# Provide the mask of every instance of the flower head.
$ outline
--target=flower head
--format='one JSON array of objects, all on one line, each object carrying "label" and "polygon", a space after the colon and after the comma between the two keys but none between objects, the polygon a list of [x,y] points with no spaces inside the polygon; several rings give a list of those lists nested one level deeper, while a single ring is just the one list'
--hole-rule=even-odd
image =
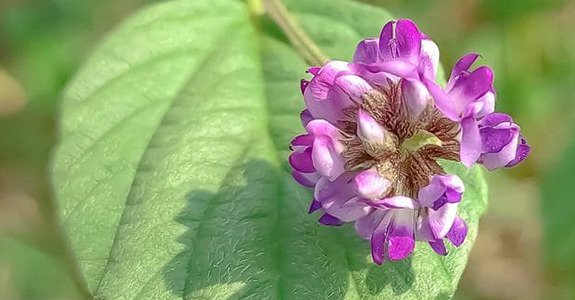
[{"label": "flower head", "polygon": [[455,175],[447,174],[438,163],[438,159],[459,161],[468,166],[478,162],[490,169],[513,166],[525,159],[530,149],[520,133],[520,129],[509,116],[494,112],[496,94],[493,85],[493,71],[488,67],[471,68],[479,56],[475,54],[466,55],[456,63],[445,89],[435,82],[440,50],[410,19],[388,22],[383,28],[379,37],[366,39],[359,43],[351,62],[331,61],[320,67],[310,67],[311,80],[301,80],[301,89],[306,106],[300,117],[307,133],[295,137],[291,143],[292,153],[289,158],[293,176],[301,185],[314,189],[314,196],[308,212],[321,211],[319,223],[330,226],[337,226],[347,222],[354,222],[357,233],[364,238],[370,240],[373,260],[380,265],[386,260],[404,259],[414,251],[417,240],[427,242],[439,255],[446,255],[445,238],[458,247],[464,242],[467,232],[467,225],[457,212],[465,190],[462,180]]}]

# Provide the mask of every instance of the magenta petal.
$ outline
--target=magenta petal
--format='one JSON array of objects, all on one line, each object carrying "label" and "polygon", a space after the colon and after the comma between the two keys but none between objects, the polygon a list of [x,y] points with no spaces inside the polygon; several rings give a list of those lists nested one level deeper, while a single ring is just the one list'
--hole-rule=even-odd
[{"label": "magenta petal", "polygon": [[308,147],[314,144],[313,143],[314,138],[312,135],[308,134],[304,134],[302,135],[297,136],[291,141],[291,145],[294,146],[303,146]]},{"label": "magenta petal", "polygon": [[518,146],[518,136],[517,136],[498,153],[485,153],[481,155],[480,160],[483,165],[489,170],[492,171],[502,167],[504,167],[511,163],[516,158]]},{"label": "magenta petal", "polygon": [[428,223],[432,233],[435,238],[444,238],[452,226],[457,216],[457,211],[458,203],[446,203],[441,207],[437,210],[431,209],[427,210],[428,214]]},{"label": "magenta petal", "polygon": [[314,196],[315,200],[328,204],[333,203],[338,198],[346,198],[345,201],[353,196],[353,192],[349,189],[345,183],[345,178],[343,178],[346,174],[335,181],[331,181],[325,177],[320,178],[316,184],[314,191]]},{"label": "magenta petal", "polygon": [[330,178],[330,180],[334,180],[341,175],[344,171],[344,163],[343,159],[336,151],[331,141],[328,137],[323,136],[319,136],[315,138],[313,148],[311,154],[313,166],[317,172],[323,176]]},{"label": "magenta petal", "polygon": [[405,196],[393,196],[381,200],[373,201],[369,202],[371,206],[382,208],[394,208],[411,209],[415,209],[419,208],[419,203],[410,198]]},{"label": "magenta petal", "polygon": [[[512,162],[516,158],[517,154],[518,147],[520,142],[519,137],[519,128],[512,128],[508,130],[512,132],[512,137],[502,148],[498,148],[498,147],[502,141],[493,142],[492,148],[483,148],[489,150],[499,150],[493,153],[485,151],[480,158],[481,162],[484,166],[490,170],[494,170],[505,166]],[[491,137],[494,139],[496,137]]]},{"label": "magenta petal", "polygon": [[307,148],[302,152],[293,152],[289,157],[289,162],[293,169],[300,172],[305,173],[311,173],[316,171],[313,164],[312,159],[312,148]]},{"label": "magenta petal", "polygon": [[467,235],[467,231],[468,231],[467,225],[463,219],[458,216],[455,219],[453,224],[446,236],[451,242],[451,243],[457,247],[458,247],[464,242]]},{"label": "magenta petal", "polygon": [[413,227],[401,225],[402,224],[395,224],[391,226],[393,226],[392,231],[389,235],[388,249],[388,253],[390,260],[399,260],[404,259],[412,253],[415,247],[415,243]]},{"label": "magenta petal", "polygon": [[307,124],[306,129],[309,133],[316,137],[321,136],[329,137],[333,142],[337,141],[340,137],[340,133],[338,129],[334,125],[329,122],[325,120],[319,119],[313,119]]},{"label": "magenta petal", "polygon": [[[458,76],[463,72],[467,72],[469,69],[480,56],[479,54],[474,53],[470,53],[460,58],[456,64],[455,65],[452,71],[448,82],[453,83],[457,76]],[[448,89],[450,89],[451,88],[448,83]]]},{"label": "magenta petal", "polygon": [[318,221],[320,223],[327,226],[339,226],[343,224],[344,222],[337,218],[333,216],[326,213],[322,215]]},{"label": "magenta petal", "polygon": [[387,60],[399,58],[410,62],[414,64],[417,64],[421,50],[421,41],[423,37],[416,25],[411,20],[403,19],[404,20],[399,20],[395,23],[389,22],[385,25],[381,33],[379,42],[380,52],[383,59],[387,61]]},{"label": "magenta petal", "polygon": [[301,79],[300,82],[300,88],[302,95],[304,94],[305,90],[309,84],[309,81],[304,79]]},{"label": "magenta petal", "polygon": [[348,74],[350,71],[348,63],[341,61],[330,61],[324,65],[312,79],[311,79],[304,92],[304,98],[307,108],[314,117],[333,121],[337,120],[342,115],[341,108],[347,104],[342,97],[333,97],[336,88],[335,83],[336,78],[342,74]]},{"label": "magenta petal", "polygon": [[366,93],[373,89],[364,79],[356,75],[349,74],[347,75],[342,75],[337,77],[334,83],[341,91],[343,93],[349,98],[358,101],[360,101],[361,96]]},{"label": "magenta petal", "polygon": [[425,241],[429,241],[437,239],[431,231],[431,229],[429,226],[428,216],[421,216],[417,219],[416,234],[416,239],[418,240]]},{"label": "magenta petal", "polygon": [[465,71],[468,71],[470,68],[480,56],[479,54],[475,53],[469,53],[460,58],[455,65],[453,69],[453,73],[458,74]]},{"label": "magenta petal", "polygon": [[436,107],[448,118],[453,121],[460,121],[460,115],[461,111],[456,108],[447,94],[443,90],[439,85],[433,81],[426,78],[422,78],[423,82],[431,95],[434,98]]},{"label": "magenta petal", "polygon": [[406,80],[408,79],[402,81],[402,89],[405,102],[408,112],[411,117],[417,117],[423,110],[427,106],[430,95],[425,85],[418,80]]},{"label": "magenta petal", "polygon": [[374,230],[378,227],[383,220],[387,212],[381,210],[377,210],[357,220],[354,225],[355,229],[359,236],[365,239],[369,239],[372,235]]},{"label": "magenta petal", "polygon": [[465,73],[457,78],[448,93],[449,97],[454,100],[459,110],[464,111],[466,106],[474,101],[475,101],[488,92],[493,92],[493,72],[489,67],[483,66],[475,70],[469,74]]},{"label": "magenta petal", "polygon": [[461,161],[465,166],[469,167],[473,165],[478,159],[481,153],[482,142],[477,123],[474,118],[470,117],[462,120],[461,123],[461,127],[462,135],[461,140],[460,157]]},{"label": "magenta petal", "polygon": [[438,47],[433,41],[428,39],[424,39],[421,43],[421,54],[420,69],[423,69],[423,75],[427,78],[434,80],[436,76],[439,63],[439,56],[440,56]]},{"label": "magenta petal", "polygon": [[444,196],[446,200],[444,200],[448,203],[456,203],[460,201],[462,197],[462,195],[460,192],[450,189],[449,189],[445,192]]},{"label": "magenta petal", "polygon": [[313,188],[318,180],[319,179],[319,175],[315,173],[302,173],[294,170],[293,172],[292,170],[292,177],[301,185],[305,187],[309,187]]},{"label": "magenta petal", "polygon": [[432,207],[437,200],[442,197],[445,192],[446,188],[438,176],[442,175],[435,175],[430,181],[430,183],[426,186],[422,187],[419,191],[418,195],[418,199],[422,206],[427,207]]},{"label": "magenta petal", "polygon": [[420,204],[425,207],[429,207],[435,210],[437,210],[447,203],[455,203],[459,202],[465,189],[462,180],[456,175],[448,174],[446,175],[434,175],[429,184],[426,186],[420,189],[418,196]]},{"label": "magenta petal", "polygon": [[390,185],[390,181],[380,175],[375,168],[374,168],[363,171],[356,175],[354,179],[355,187],[360,195],[368,199],[378,199],[386,192]]},{"label": "magenta petal", "polygon": [[496,153],[501,151],[504,147],[510,143],[516,134],[518,134],[518,128],[503,128],[499,129],[491,127],[481,128],[480,133],[482,140],[482,153]]},{"label": "magenta petal", "polygon": [[357,135],[364,141],[373,144],[383,144],[385,140],[385,129],[369,114],[362,109],[359,109],[357,115]]},{"label": "magenta petal", "polygon": [[447,255],[447,251],[444,243],[442,239],[435,239],[437,240],[432,240],[428,242],[432,249],[438,254],[443,256]]},{"label": "magenta petal", "polygon": [[493,113],[485,116],[479,123],[482,142],[482,153],[479,160],[484,166],[490,170],[494,170],[502,167],[515,165],[522,160],[528,155],[530,148],[526,145],[526,141],[520,136],[520,127],[507,115],[499,113]]},{"label": "magenta petal", "polygon": [[307,73],[309,73],[313,75],[317,75],[321,69],[321,67],[316,66],[308,68]]},{"label": "magenta petal", "polygon": [[397,51],[400,57],[405,58],[414,63],[417,62],[421,51],[421,47],[422,35],[417,26],[413,21],[407,19],[397,20],[396,27],[396,31]]},{"label": "magenta petal", "polygon": [[[346,202],[338,201],[332,204],[329,208],[325,209],[327,212],[345,222],[353,222],[365,216],[371,212],[372,208],[365,203],[361,198],[357,197],[348,198]],[[337,200],[342,200],[341,198]]]},{"label": "magenta petal", "polygon": [[468,104],[463,111],[463,116],[472,116],[478,119],[483,117],[494,112],[495,108],[495,95],[492,91],[488,91],[482,96],[476,100]]},{"label": "magenta petal", "polygon": [[311,203],[309,208],[308,213],[310,214],[322,208],[321,202],[318,201],[314,199]]},{"label": "magenta petal", "polygon": [[370,241],[371,245],[371,252],[373,261],[377,264],[380,265],[383,263],[384,259],[385,246],[385,242],[386,236],[385,231],[381,230],[382,231],[376,231],[372,236]]},{"label": "magenta petal", "polygon": [[399,77],[406,78],[417,78],[418,74],[417,73],[417,65],[403,60],[397,59],[390,59],[380,63],[367,66],[364,68],[367,70],[374,73],[385,72]]},{"label": "magenta petal", "polygon": [[309,111],[310,110],[304,109],[300,114],[300,118],[303,126],[306,127],[309,122],[313,119],[313,117]]},{"label": "magenta petal", "polygon": [[314,195],[315,200],[321,201],[323,210],[333,216],[345,222],[353,222],[365,216],[371,212],[373,208],[368,205],[362,198],[358,197],[352,181],[354,174],[352,173],[344,173],[334,181],[331,181],[327,178],[320,178],[315,186]]},{"label": "magenta petal", "polygon": [[508,115],[503,113],[493,113],[487,115],[483,118],[481,119],[480,124],[481,126],[488,127],[493,127],[505,122],[512,123],[513,123],[513,119]]},{"label": "magenta petal", "polygon": [[361,41],[358,45],[356,49],[355,53],[353,57],[353,63],[362,63],[369,64],[378,62],[379,58],[379,44],[378,39],[367,39]]},{"label": "magenta petal", "polygon": [[396,21],[388,21],[384,26],[381,31],[379,38],[379,51],[383,58],[387,59],[394,58],[391,53],[390,46],[393,42],[395,26]]},{"label": "magenta petal", "polygon": [[343,160],[339,153],[343,150],[339,138],[340,134],[338,129],[330,123],[324,120],[314,119],[307,124],[306,130],[315,137],[312,152],[312,157],[313,165],[320,175],[328,177],[333,180],[344,172]]},{"label": "magenta petal", "polygon": [[390,260],[400,260],[404,259],[410,255],[413,251],[415,246],[415,241],[412,237],[406,236],[398,236],[389,238],[389,248],[388,252]]},{"label": "magenta petal", "polygon": [[522,137],[520,137],[520,144],[518,145],[516,155],[514,159],[505,166],[506,167],[512,167],[516,165],[526,159],[529,154],[531,149],[526,140]]}]

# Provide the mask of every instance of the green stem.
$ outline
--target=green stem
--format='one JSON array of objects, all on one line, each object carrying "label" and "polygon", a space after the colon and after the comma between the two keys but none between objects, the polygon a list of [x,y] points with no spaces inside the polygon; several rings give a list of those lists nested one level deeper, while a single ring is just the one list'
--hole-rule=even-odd
[{"label": "green stem", "polygon": [[326,63],[329,59],[306,33],[292,16],[284,5],[280,0],[264,0],[264,6],[266,11],[284,32],[293,46],[303,57],[306,61],[312,65],[320,66]]}]

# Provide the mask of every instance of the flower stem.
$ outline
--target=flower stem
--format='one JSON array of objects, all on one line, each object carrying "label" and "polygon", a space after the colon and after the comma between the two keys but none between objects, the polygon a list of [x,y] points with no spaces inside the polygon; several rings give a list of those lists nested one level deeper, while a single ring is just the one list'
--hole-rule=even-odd
[{"label": "flower stem", "polygon": [[291,43],[299,54],[311,65],[320,66],[329,60],[328,56],[324,54],[321,50],[313,41],[301,27],[289,12],[283,3],[279,0],[264,0],[264,6],[266,11],[270,16],[278,25],[286,35]]}]

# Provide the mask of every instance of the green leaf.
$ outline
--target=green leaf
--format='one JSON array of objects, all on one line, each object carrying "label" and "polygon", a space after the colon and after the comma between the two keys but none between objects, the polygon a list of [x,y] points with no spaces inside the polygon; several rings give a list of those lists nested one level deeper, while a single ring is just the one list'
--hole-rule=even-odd
[{"label": "green leaf", "polygon": [[[303,131],[298,118],[303,104],[297,83],[307,67],[269,20],[255,23],[242,3],[230,0],[194,1],[170,1],[150,7],[124,23],[94,54],[67,89],[62,109],[61,138],[54,161],[54,178],[62,221],[87,282],[96,297],[110,299],[213,299],[240,298],[337,299],[450,297],[455,290],[477,231],[477,222],[486,205],[486,188],[479,169],[468,170],[456,164],[448,164],[447,168],[461,176],[468,185],[460,211],[470,226],[469,238],[461,249],[449,248],[451,253],[445,258],[434,255],[427,245],[421,243],[412,258],[378,267],[370,261],[368,243],[358,238],[351,227],[329,228],[317,225],[316,216],[306,215],[311,195],[292,180],[286,162],[289,139]],[[367,36],[375,36],[390,16],[379,9],[346,1],[315,0],[311,1],[287,1],[287,5],[315,41],[334,58],[349,59],[357,42]]]}]

